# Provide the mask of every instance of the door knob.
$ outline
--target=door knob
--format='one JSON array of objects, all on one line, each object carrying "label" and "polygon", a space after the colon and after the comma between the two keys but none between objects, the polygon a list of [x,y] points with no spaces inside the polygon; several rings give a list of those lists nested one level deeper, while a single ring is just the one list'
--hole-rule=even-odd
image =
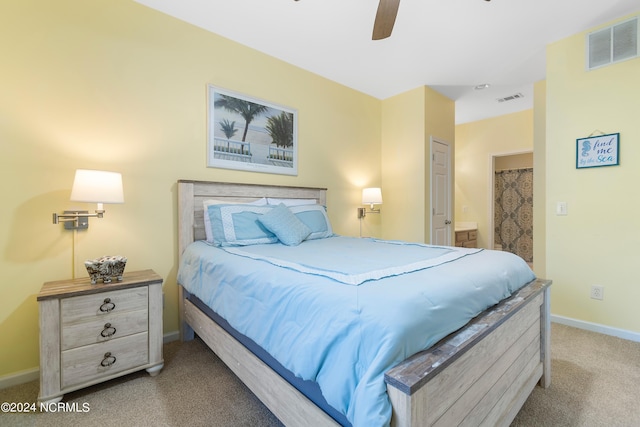
[{"label": "door knob", "polygon": [[449,220],[445,220],[445,225],[450,225],[451,223],[451,221]]}]

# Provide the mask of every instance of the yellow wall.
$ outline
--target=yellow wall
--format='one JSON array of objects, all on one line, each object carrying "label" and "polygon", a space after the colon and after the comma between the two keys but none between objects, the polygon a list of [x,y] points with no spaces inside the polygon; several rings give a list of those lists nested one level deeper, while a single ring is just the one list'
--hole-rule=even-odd
[{"label": "yellow wall", "polygon": [[382,101],[382,168],[383,198],[382,230],[384,238],[421,242],[430,242],[430,180],[431,176],[430,139],[434,137],[450,144],[451,152],[451,170],[452,182],[454,175],[453,161],[455,130],[455,103],[431,88],[423,86]]},{"label": "yellow wall", "polygon": [[[425,143],[427,148],[424,156],[425,172],[424,181],[427,194],[422,210],[424,217],[423,221],[425,225],[424,242],[431,243],[431,223],[432,213],[430,196],[432,181],[431,183],[432,172],[431,167],[432,161],[430,147],[432,138],[449,145],[449,167],[451,191],[452,200],[450,200],[451,212],[451,218],[449,218],[453,224],[455,220],[455,195],[453,191],[455,179],[455,141],[456,137],[455,132],[455,102],[431,88],[426,87],[425,98]],[[454,227],[450,227],[450,245],[454,243]]]},{"label": "yellow wall", "polygon": [[[553,314],[633,332],[640,332],[640,320],[636,307],[640,292],[635,265],[640,257],[640,231],[636,212],[640,206],[640,201],[635,187],[640,180],[640,169],[634,163],[640,160],[640,129],[637,124],[638,100],[640,96],[640,59],[634,59],[590,71],[585,70],[585,32],[550,45],[547,50],[547,79],[534,85],[534,109],[518,113],[456,126],[456,219],[460,221],[477,221],[479,225],[479,246],[485,246],[488,240],[489,154],[534,148],[534,270],[539,277],[553,279],[551,304]],[[576,170],[576,139],[600,133],[620,133],[620,166]],[[591,285],[601,285],[605,288],[603,301],[590,299]],[[568,204],[568,216],[555,216],[556,203],[562,201]]]},{"label": "yellow wall", "polygon": [[[638,220],[640,199],[637,187],[640,180],[640,127],[638,123],[640,92],[640,57],[592,71],[585,71],[585,34],[578,34],[548,46],[547,50],[546,189],[546,274],[554,283],[552,290],[552,310],[554,314],[606,325],[611,327],[640,332],[640,317],[637,312],[640,299],[640,284],[637,265],[640,258],[640,226]],[[595,132],[620,133],[620,165],[576,170],[576,139],[586,137]],[[604,301],[590,299],[590,287],[595,284],[604,286]],[[568,202],[568,216],[555,216],[555,206],[558,201]]]},{"label": "yellow wall", "polygon": [[534,153],[533,214],[533,247],[534,271],[538,277],[544,278],[548,277],[546,271],[546,246],[547,242],[546,235],[546,127],[546,81],[539,81],[534,84],[534,122],[533,135]]},{"label": "yellow wall", "polygon": [[[533,109],[456,126],[456,139],[455,162],[456,177],[455,186],[455,220],[465,222],[470,221],[478,223],[478,246],[488,248],[491,230],[489,217],[491,198],[491,179],[493,174],[492,155],[520,152],[533,149]],[[538,173],[534,169],[534,176]],[[467,208],[465,213],[463,207]]]},{"label": "yellow wall", "polygon": [[383,237],[388,239],[391,235],[398,239],[417,242],[423,242],[425,232],[423,208],[427,195],[423,178],[425,173],[424,157],[425,153],[425,86],[400,94],[382,101],[382,141],[381,148],[383,161],[382,166],[383,200],[382,211]]},{"label": "yellow wall", "polygon": [[532,151],[527,153],[517,154],[501,156],[495,158],[494,167],[496,171],[514,169],[533,168],[533,155]]},{"label": "yellow wall", "polygon": [[[104,219],[91,219],[89,229],[77,234],[75,276],[82,277],[82,261],[104,255],[122,254],[129,258],[127,270],[154,268],[165,280],[164,331],[177,331],[177,247],[176,180],[189,179],[327,187],[330,216],[337,233],[357,236],[359,224],[355,214],[363,186],[381,185],[381,102],[128,0],[60,0],[53,2],[23,0],[0,2],[0,50],[3,56],[0,71],[0,179],[3,202],[0,206],[0,272],[0,376],[38,367],[38,317],[36,296],[44,281],[70,278],[73,234],[51,223],[51,214],[75,206],[69,199],[75,168],[91,168],[117,171],[123,173],[125,205],[107,205]],[[299,110],[299,173],[297,177],[206,168],[206,84],[212,84]],[[380,226],[374,224],[372,232],[378,234]],[[93,211],[95,206],[79,205]]]}]

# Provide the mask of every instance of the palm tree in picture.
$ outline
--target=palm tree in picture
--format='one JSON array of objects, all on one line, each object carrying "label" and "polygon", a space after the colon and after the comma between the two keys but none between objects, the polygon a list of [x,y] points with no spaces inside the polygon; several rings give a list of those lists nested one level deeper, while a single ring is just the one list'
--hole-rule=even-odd
[{"label": "palm tree in picture", "polygon": [[220,124],[220,128],[223,132],[225,135],[227,139],[227,152],[231,151],[230,150],[229,141],[237,132],[239,130],[235,128],[235,121],[229,122],[228,118],[223,120],[218,123]]},{"label": "palm tree in picture", "polygon": [[[292,113],[288,113],[283,111],[280,115],[268,117],[266,128],[272,139],[272,143],[276,144],[276,147],[281,147],[288,148],[293,146],[293,135],[294,131],[293,127],[294,123]],[[289,160],[288,158],[284,158],[284,160]]]},{"label": "palm tree in picture", "polygon": [[[239,99],[231,96],[220,94],[220,98],[214,101],[214,107],[222,108],[228,111],[237,113],[242,116],[245,121],[245,125],[242,140],[245,143],[249,125],[256,117],[268,111],[268,107],[267,106]],[[244,143],[242,146],[242,150],[244,153]]]}]

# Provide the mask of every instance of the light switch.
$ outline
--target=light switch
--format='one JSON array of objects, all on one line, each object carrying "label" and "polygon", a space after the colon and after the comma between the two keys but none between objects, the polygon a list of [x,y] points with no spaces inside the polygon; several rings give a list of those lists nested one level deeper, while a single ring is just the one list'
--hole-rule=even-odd
[{"label": "light switch", "polygon": [[556,215],[566,215],[568,214],[567,207],[567,202],[557,202],[556,211]]}]

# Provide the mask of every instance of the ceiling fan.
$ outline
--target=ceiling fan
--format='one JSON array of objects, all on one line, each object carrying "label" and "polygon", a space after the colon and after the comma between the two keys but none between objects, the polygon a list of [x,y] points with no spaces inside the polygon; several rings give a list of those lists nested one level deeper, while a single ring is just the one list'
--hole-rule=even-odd
[{"label": "ceiling fan", "polygon": [[[379,40],[387,38],[391,35],[399,7],[400,0],[380,0],[378,7],[374,24],[372,39],[375,40]],[[486,2],[490,2],[492,0],[485,0]]]},{"label": "ceiling fan", "polygon": [[[387,38],[391,35],[398,10],[400,0],[380,0],[378,7],[374,24],[372,39],[375,40],[379,40]],[[298,0],[293,0],[297,2]]]},{"label": "ceiling fan", "polygon": [[399,6],[400,0],[380,0],[375,18],[372,39],[375,40],[381,40],[390,36],[394,25]]}]

